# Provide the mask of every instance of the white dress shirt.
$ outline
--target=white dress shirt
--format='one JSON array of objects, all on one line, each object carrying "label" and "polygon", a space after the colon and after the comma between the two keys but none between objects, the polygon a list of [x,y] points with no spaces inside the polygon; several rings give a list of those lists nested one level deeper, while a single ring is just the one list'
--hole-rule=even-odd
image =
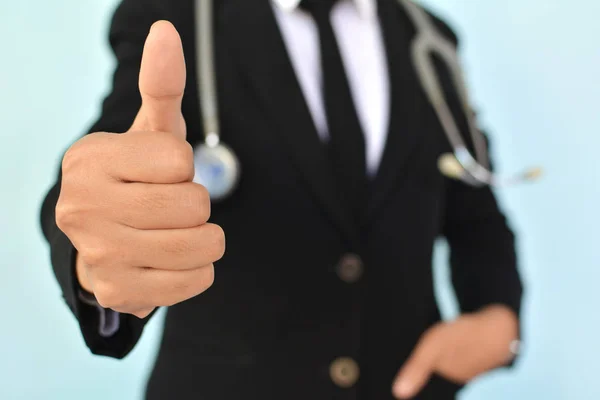
[{"label": "white dress shirt", "polygon": [[[340,0],[332,10],[331,21],[339,46],[359,120],[365,135],[367,170],[372,177],[377,171],[387,138],[390,108],[389,80],[385,48],[377,14],[376,0]],[[322,76],[320,58],[320,45],[317,27],[311,16],[299,8],[300,0],[272,0],[277,21],[306,101],[316,127],[323,141],[328,139],[327,124],[321,87]]]}]

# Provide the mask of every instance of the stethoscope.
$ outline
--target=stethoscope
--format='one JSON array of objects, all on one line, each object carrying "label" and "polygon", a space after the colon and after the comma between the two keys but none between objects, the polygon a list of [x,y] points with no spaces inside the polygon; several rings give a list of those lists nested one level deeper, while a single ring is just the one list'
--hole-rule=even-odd
[{"label": "stethoscope", "polygon": [[[531,168],[521,173],[508,177],[501,177],[490,171],[487,148],[483,134],[477,129],[470,106],[466,86],[455,45],[443,36],[437,29],[425,11],[410,0],[397,0],[404,8],[415,26],[416,34],[411,47],[413,63],[423,89],[443,128],[452,148],[452,152],[444,154],[438,159],[438,167],[441,173],[447,177],[459,180],[476,187],[486,186],[499,187],[537,179],[541,174],[541,168]],[[200,105],[204,128],[205,141],[195,148],[195,163],[196,173],[194,181],[205,186],[214,200],[221,200],[233,193],[240,179],[240,164],[233,150],[221,142],[218,114],[218,102],[215,84],[216,80],[213,44],[213,0],[196,0],[196,20],[198,56],[197,70],[200,99]],[[474,156],[468,149],[462,137],[445,98],[432,58],[433,53],[437,55],[448,67],[466,118],[474,149]]]}]

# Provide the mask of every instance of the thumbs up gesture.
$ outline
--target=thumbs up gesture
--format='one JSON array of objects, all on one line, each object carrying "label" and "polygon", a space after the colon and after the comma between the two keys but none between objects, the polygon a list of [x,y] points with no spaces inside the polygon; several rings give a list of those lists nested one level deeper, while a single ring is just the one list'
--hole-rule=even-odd
[{"label": "thumbs up gesture", "polygon": [[122,134],[100,132],[88,135],[77,142],[67,151],[62,163],[62,187],[56,210],[56,224],[69,238],[77,250],[77,277],[83,288],[94,294],[100,306],[144,318],[156,307],[174,305],[200,294],[212,285],[214,274],[213,263],[222,257],[225,245],[224,234],[219,226],[207,222],[210,215],[210,200],[207,190],[194,182],[193,150],[186,140],[186,126],[180,109],[186,80],[185,61],[180,36],[170,23],[162,21],[154,24],[145,44],[139,78],[142,106],[130,130]]}]

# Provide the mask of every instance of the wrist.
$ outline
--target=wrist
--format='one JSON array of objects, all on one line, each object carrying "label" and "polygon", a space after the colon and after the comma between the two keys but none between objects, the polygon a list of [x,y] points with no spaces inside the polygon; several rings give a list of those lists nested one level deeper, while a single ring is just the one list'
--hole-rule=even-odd
[{"label": "wrist", "polygon": [[492,325],[501,332],[514,339],[518,338],[519,332],[519,319],[515,312],[508,307],[503,305],[491,305],[483,308],[474,314],[475,318],[486,322],[487,324]]},{"label": "wrist", "polygon": [[519,327],[519,321],[518,317],[514,311],[508,307],[503,305],[492,305],[484,308],[474,314],[473,317],[480,322],[483,329],[481,334],[491,351],[501,359],[503,364],[512,361],[518,353],[520,344]]}]

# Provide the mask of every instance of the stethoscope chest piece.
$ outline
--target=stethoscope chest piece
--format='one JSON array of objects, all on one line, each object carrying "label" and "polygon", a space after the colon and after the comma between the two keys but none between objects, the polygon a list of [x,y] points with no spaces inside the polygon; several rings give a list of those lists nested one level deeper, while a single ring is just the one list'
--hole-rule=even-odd
[{"label": "stethoscope chest piece", "polygon": [[207,189],[213,201],[219,201],[229,196],[236,189],[240,175],[240,167],[239,162],[233,151],[227,146],[221,143],[209,140],[197,146],[194,152],[194,159],[195,173],[194,182],[201,184]]}]

